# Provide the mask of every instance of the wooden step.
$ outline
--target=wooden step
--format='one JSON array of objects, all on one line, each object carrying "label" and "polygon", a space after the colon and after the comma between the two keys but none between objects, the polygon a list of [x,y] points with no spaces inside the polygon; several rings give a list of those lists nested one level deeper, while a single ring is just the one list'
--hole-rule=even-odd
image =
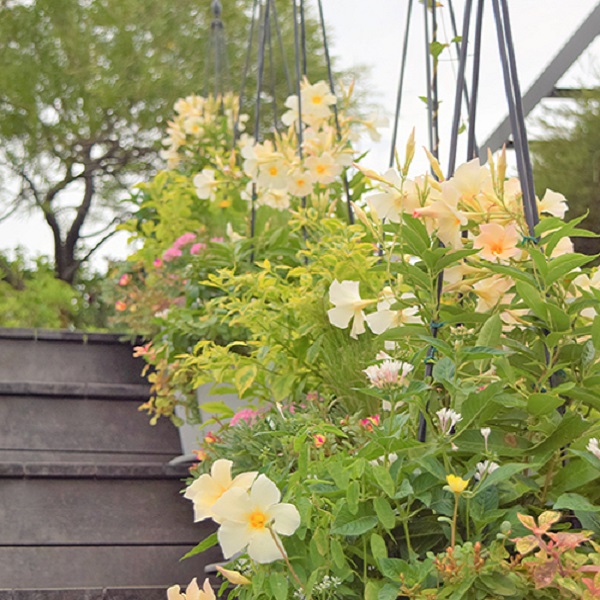
[{"label": "wooden step", "polygon": [[[192,545],[167,545],[129,546],[84,546],[0,548],[0,591],[0,600],[4,600],[3,593],[11,593],[7,590],[21,590],[13,600],[69,600],[81,600],[87,596],[53,596],[48,592],[53,589],[63,591],[70,588],[88,590],[96,587],[93,593],[98,594],[105,588],[162,587],[162,600],[166,600],[166,588],[174,584],[185,586],[196,576],[200,582],[204,580],[204,564],[206,560],[195,557],[182,561],[181,557],[191,549]],[[221,558],[217,550],[213,549],[207,553],[214,561]],[[40,596],[28,595],[34,590],[40,590]],[[138,596],[130,596],[142,600],[148,599]],[[114,599],[125,597],[114,595]],[[95,599],[102,596],[89,596]]]},{"label": "wooden step", "polygon": [[162,419],[154,426],[150,426],[148,414],[138,411],[141,399],[107,399],[101,398],[89,399],[56,397],[0,395],[0,450],[18,450],[43,452],[48,451],[67,451],[80,452],[154,454],[177,456],[182,452],[177,429],[166,419]]},{"label": "wooden step", "polygon": [[141,375],[144,364],[142,360],[133,358],[131,343],[121,342],[119,337],[112,334],[86,334],[75,332],[42,332],[35,330],[12,330],[2,329],[0,333],[0,382],[77,383],[142,384],[146,383]]}]

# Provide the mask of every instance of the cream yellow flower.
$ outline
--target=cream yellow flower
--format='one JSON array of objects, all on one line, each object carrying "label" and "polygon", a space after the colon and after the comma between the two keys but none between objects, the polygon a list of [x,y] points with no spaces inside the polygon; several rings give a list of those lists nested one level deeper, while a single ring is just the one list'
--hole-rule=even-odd
[{"label": "cream yellow flower", "polygon": [[301,169],[295,169],[288,175],[288,184],[287,188],[289,193],[294,196],[301,197],[309,195],[313,189],[313,177],[309,172]]},{"label": "cream yellow flower", "polygon": [[175,585],[167,589],[167,596],[168,600],[216,600],[216,597],[208,579],[205,579],[202,590],[200,590],[195,577],[187,587],[185,594],[181,593],[179,585]]},{"label": "cream yellow flower", "polygon": [[214,505],[226,491],[235,488],[244,491],[248,490],[257,476],[257,472],[251,472],[243,473],[232,479],[231,474],[232,461],[225,459],[219,459],[213,463],[210,474],[206,473],[202,475],[197,479],[186,489],[184,497],[192,501],[194,506],[194,521],[198,522],[210,517],[216,520],[213,510]]},{"label": "cream yellow flower", "polygon": [[305,165],[316,182],[326,185],[333,182],[342,171],[342,167],[336,162],[330,154],[326,152],[318,156],[314,156],[308,157],[305,161]]},{"label": "cream yellow flower", "polygon": [[215,178],[215,174],[214,170],[205,168],[198,174],[194,177],[193,181],[197,194],[200,199],[206,199],[215,200],[215,190],[219,183]]},{"label": "cream yellow flower", "polygon": [[281,494],[276,485],[262,473],[254,483],[249,493],[239,488],[232,488],[224,494],[213,507],[221,525],[217,534],[224,555],[226,559],[247,548],[249,557],[259,563],[269,563],[283,558],[282,552],[283,548],[277,534],[287,536],[292,535],[300,525],[300,516],[297,509],[292,504],[280,503]]},{"label": "cream yellow flower", "polygon": [[549,189],[547,189],[542,199],[538,201],[538,211],[541,213],[546,213],[563,219],[568,208],[567,202],[565,196]]},{"label": "cream yellow flower", "polygon": [[394,223],[400,223],[402,219],[402,213],[412,214],[414,210],[420,207],[417,187],[413,181],[407,179],[403,181],[398,173],[395,169],[391,168],[380,177],[386,182],[382,182],[380,186],[381,192],[368,197],[368,204],[381,220],[384,219]]},{"label": "cream yellow flower", "polygon": [[[413,306],[398,310],[390,310],[390,307],[396,302],[395,296],[391,288],[387,287],[381,292],[380,300],[377,305],[377,312],[366,315],[366,321],[373,333],[380,334],[393,327],[398,327],[404,324],[418,324],[422,323],[422,319],[418,316],[419,312],[419,306]],[[415,296],[410,293],[401,294],[401,300],[415,300]]]},{"label": "cream yellow flower", "polygon": [[355,339],[361,334],[365,332],[365,316],[363,309],[375,301],[369,300],[364,300],[360,297],[359,286],[359,282],[346,280],[341,282],[334,280],[331,285],[329,291],[330,302],[336,306],[328,310],[328,315],[330,323],[339,328],[344,329],[348,327],[351,320],[353,323],[350,335]]},{"label": "cream yellow flower", "polygon": [[287,175],[288,167],[283,160],[277,159],[263,164],[259,164],[259,168],[257,182],[259,186],[271,189],[282,189],[286,188],[287,182]]},{"label": "cream yellow flower", "polygon": [[219,573],[231,583],[235,585],[247,585],[252,584],[250,580],[239,572],[227,569],[217,564],[216,568]]},{"label": "cream yellow flower", "polygon": [[452,474],[448,474],[446,479],[448,486],[453,493],[459,495],[463,493],[469,484],[469,479],[465,480],[458,476]]}]

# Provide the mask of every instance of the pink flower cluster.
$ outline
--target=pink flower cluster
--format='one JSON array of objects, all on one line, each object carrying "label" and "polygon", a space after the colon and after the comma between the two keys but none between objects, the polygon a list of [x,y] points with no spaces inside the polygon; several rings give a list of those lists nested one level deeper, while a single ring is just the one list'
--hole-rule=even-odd
[{"label": "pink flower cluster", "polygon": [[368,431],[373,431],[373,427],[378,427],[380,424],[380,414],[376,414],[360,420],[360,425]]},{"label": "pink flower cluster", "polygon": [[234,426],[241,421],[245,421],[248,425],[252,425],[258,416],[260,411],[255,411],[249,408],[246,408],[239,411],[231,418],[230,422],[230,426]]},{"label": "pink flower cluster", "polygon": [[386,359],[381,364],[371,366],[363,371],[366,375],[372,387],[382,389],[399,385],[403,385],[408,374],[413,370],[413,365],[396,360]]},{"label": "pink flower cluster", "polygon": [[[196,255],[206,248],[206,244],[202,242],[193,243],[196,239],[196,234],[188,232],[176,239],[172,246],[165,251],[162,258],[166,263],[182,256],[182,249],[187,245],[192,244],[189,250],[190,255]],[[161,259],[157,259],[155,262],[155,266],[162,266],[156,263]]]}]

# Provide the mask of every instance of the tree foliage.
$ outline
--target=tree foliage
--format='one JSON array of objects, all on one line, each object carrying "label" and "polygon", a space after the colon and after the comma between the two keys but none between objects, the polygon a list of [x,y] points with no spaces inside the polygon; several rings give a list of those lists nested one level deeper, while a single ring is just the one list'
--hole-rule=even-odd
[{"label": "tree foliage", "polygon": [[[0,152],[3,214],[25,206],[41,211],[54,237],[55,276],[72,284],[80,266],[114,230],[113,225],[123,211],[124,191],[149,171],[156,170],[162,132],[175,99],[189,94],[211,92],[214,87],[210,33],[213,16],[206,1],[182,0],[172,3],[156,0],[6,0],[0,4]],[[248,42],[251,0],[237,0],[224,3],[222,17],[226,31],[230,86],[239,89]],[[284,64],[293,72],[293,25],[290,2],[277,2],[285,59],[278,50],[278,37],[272,29],[273,63],[265,61],[265,102],[288,95]],[[313,77],[324,77],[321,45],[316,21],[307,21],[307,42]],[[252,52],[246,88],[246,98],[255,96],[256,49]],[[259,32],[255,27],[254,48]],[[226,70],[221,73],[227,86]]]},{"label": "tree foliage", "polygon": [[[545,189],[549,188],[564,194],[569,200],[570,209],[568,215],[572,218],[588,213],[584,222],[585,226],[596,233],[600,233],[600,212],[598,208],[600,201],[600,91],[589,91],[574,104],[567,105],[551,113],[549,111],[541,122],[545,130],[544,139],[532,144],[535,178],[538,194],[543,194]],[[599,253],[600,245],[595,238],[575,238],[577,250],[589,253]]]}]

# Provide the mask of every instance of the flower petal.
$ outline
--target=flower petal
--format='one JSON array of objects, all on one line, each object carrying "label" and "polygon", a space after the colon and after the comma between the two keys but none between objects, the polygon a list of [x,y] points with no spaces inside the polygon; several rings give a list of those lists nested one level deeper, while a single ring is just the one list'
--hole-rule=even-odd
[{"label": "flower petal", "polygon": [[180,592],[180,587],[179,585],[175,585],[170,587],[167,589],[167,600],[182,600],[183,597]]},{"label": "flower petal", "polygon": [[228,559],[245,548],[248,544],[250,540],[250,528],[244,524],[228,521],[224,521],[219,528],[217,535],[225,559]]},{"label": "flower petal", "polygon": [[377,312],[367,315],[366,320],[371,330],[378,335],[384,332],[394,324],[394,319],[396,315],[396,311],[386,310],[378,310]]},{"label": "flower petal", "polygon": [[250,498],[248,492],[239,487],[233,487],[222,494],[212,507],[212,512],[216,522],[229,521],[245,525],[248,521],[247,514],[248,516]]},{"label": "flower petal", "polygon": [[231,485],[231,468],[233,464],[232,460],[223,459],[219,459],[213,463],[211,470],[211,475],[214,481],[219,485],[226,489]]},{"label": "flower petal", "polygon": [[288,536],[293,534],[297,530],[300,525],[301,520],[298,510],[293,504],[282,503],[274,506],[268,511],[268,515],[273,521],[273,530],[280,534]]},{"label": "flower petal", "polygon": [[336,327],[343,329],[347,328],[351,320],[354,315],[352,308],[346,307],[337,307],[328,310],[327,312],[329,319],[330,323]]},{"label": "flower petal", "polygon": [[236,476],[231,483],[231,487],[238,487],[244,490],[244,491],[248,491],[254,482],[257,476],[258,472],[249,472],[245,473],[242,473]]},{"label": "flower petal", "polygon": [[250,494],[251,504],[267,509],[270,506],[276,504],[280,501],[281,494],[274,482],[269,479],[266,475],[262,474],[258,476],[251,489]]},{"label": "flower petal", "polygon": [[271,535],[270,531],[266,528],[261,530],[257,530],[251,537],[248,547],[248,553],[249,557],[259,563],[270,563],[283,558],[281,553]]},{"label": "flower petal", "polygon": [[203,474],[188,487],[184,495],[185,498],[191,500],[194,506],[194,522],[201,521],[212,516],[212,507],[222,494],[222,488],[207,474]]}]

